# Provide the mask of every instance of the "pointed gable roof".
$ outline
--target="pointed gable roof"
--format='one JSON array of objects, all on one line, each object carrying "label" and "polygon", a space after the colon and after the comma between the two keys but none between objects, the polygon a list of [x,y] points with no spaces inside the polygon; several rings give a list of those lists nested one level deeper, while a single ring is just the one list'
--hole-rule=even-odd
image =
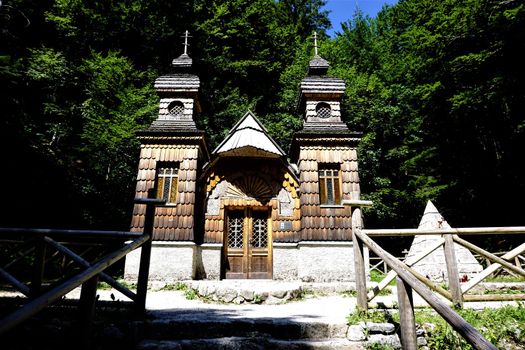
[{"label": "pointed gable roof", "polygon": [[285,156],[284,152],[274,140],[269,135],[267,131],[264,127],[251,111],[248,111],[234,127],[230,131],[228,135],[212,153],[221,156],[247,156],[264,157],[277,158]]}]

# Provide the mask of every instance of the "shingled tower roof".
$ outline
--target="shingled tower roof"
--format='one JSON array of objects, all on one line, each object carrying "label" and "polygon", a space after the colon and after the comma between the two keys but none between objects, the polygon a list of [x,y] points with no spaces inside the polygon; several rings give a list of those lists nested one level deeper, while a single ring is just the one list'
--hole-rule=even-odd
[{"label": "shingled tower roof", "polygon": [[309,61],[308,71],[308,75],[301,81],[298,108],[304,115],[303,129],[296,133],[296,136],[305,135],[316,135],[320,136],[333,135],[345,135],[356,134],[351,132],[341,118],[341,113],[340,104],[346,88],[344,80],[336,77],[328,76],[329,62],[322,57],[318,52],[317,43],[317,34],[314,34],[314,57]]},{"label": "shingled tower roof", "polygon": [[171,65],[173,73],[161,76],[156,79],[154,86],[161,99],[158,118],[154,121],[144,133],[184,133],[182,134],[202,133],[197,128],[194,119],[194,114],[201,111],[200,103],[198,93],[200,85],[200,78],[192,72],[192,58],[187,54],[189,32],[185,31],[184,52],[178,57],[173,60]]}]

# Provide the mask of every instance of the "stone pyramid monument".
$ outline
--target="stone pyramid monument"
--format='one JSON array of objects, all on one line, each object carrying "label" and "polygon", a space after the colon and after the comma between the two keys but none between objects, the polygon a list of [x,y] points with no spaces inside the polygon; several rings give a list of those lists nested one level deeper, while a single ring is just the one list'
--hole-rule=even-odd
[{"label": "stone pyramid monument", "polygon": [[[432,280],[438,282],[446,281],[448,279],[443,246],[442,246],[412,266],[415,270]],[[460,278],[465,277],[468,279],[473,275],[483,270],[482,266],[480,265],[469,250],[455,243],[455,252],[457,260],[458,270]],[[418,229],[426,230],[430,229],[451,228],[451,227],[439,212],[431,201],[428,201],[422,218],[418,227]],[[406,258],[407,260],[412,259],[438,240],[440,239],[441,235],[416,235]]]}]

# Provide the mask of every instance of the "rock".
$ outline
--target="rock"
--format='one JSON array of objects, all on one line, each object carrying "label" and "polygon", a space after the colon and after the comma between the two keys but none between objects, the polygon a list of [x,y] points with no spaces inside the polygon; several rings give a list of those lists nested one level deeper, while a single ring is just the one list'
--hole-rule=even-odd
[{"label": "rock", "polygon": [[208,289],[206,285],[202,284],[201,283],[198,287],[198,294],[203,297],[209,296],[208,295]]},{"label": "rock", "polygon": [[271,295],[276,298],[282,299],[286,296],[287,292],[286,290],[276,290],[271,292]]},{"label": "rock", "polygon": [[247,290],[242,290],[239,294],[245,301],[250,302],[254,300],[255,296],[253,291]]},{"label": "rock", "polygon": [[233,301],[233,303],[238,305],[244,303],[245,299],[242,296],[238,295],[233,299],[232,303]]},{"label": "rock", "polygon": [[362,341],[366,340],[366,337],[364,329],[361,325],[357,324],[359,325],[353,325],[349,326],[347,332],[346,337],[351,341]]},{"label": "rock", "polygon": [[237,296],[237,292],[234,290],[230,288],[226,288],[222,290],[218,290],[216,293],[220,301],[227,303],[229,303],[233,301]]},{"label": "rock", "polygon": [[400,340],[398,336],[394,334],[394,335],[372,334],[368,336],[368,342],[366,343],[371,344],[378,343],[383,345],[387,345],[395,349],[400,349],[402,348]]},{"label": "rock", "polygon": [[383,323],[367,322],[366,325],[367,330],[368,328],[368,333],[373,334],[378,334],[376,333],[385,334],[391,334],[395,332],[395,327],[393,324],[389,323]]},{"label": "rock", "polygon": [[426,346],[427,344],[426,338],[424,337],[417,337],[417,345],[420,346]]},{"label": "rock", "polygon": [[277,298],[272,295],[271,296],[270,294],[264,302],[264,303],[270,305],[275,305],[282,304],[286,302],[286,300]]},{"label": "rock", "polygon": [[431,323],[424,323],[423,322],[422,327],[426,333],[431,333],[435,330],[436,326],[435,324]]}]

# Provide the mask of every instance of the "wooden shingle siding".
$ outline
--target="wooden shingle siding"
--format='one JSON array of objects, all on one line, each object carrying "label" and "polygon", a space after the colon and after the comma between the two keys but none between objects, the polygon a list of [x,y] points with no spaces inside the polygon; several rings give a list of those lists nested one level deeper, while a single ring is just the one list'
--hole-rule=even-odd
[{"label": "wooden shingle siding", "polygon": [[[174,142],[163,144],[153,142],[144,144],[141,147],[136,189],[136,197],[141,198],[147,197],[149,189],[152,189],[155,185],[157,167],[159,163],[171,162],[178,166],[178,174],[177,197],[175,203],[157,208],[154,226],[153,240],[194,240],[194,234],[195,194],[196,188],[198,159],[200,154],[199,144],[181,145]],[[131,232],[143,231],[145,209],[145,205],[135,205],[131,226]]]},{"label": "wooden shingle siding", "polygon": [[357,172],[357,153],[355,147],[345,146],[329,146],[325,144],[300,146],[298,161],[301,182],[300,189],[301,211],[301,240],[327,240],[332,241],[351,240],[351,211],[350,207],[334,206],[321,206],[319,194],[319,178],[318,174],[319,164],[331,164],[340,169],[341,185],[341,199],[355,199],[359,192],[359,178]]}]

